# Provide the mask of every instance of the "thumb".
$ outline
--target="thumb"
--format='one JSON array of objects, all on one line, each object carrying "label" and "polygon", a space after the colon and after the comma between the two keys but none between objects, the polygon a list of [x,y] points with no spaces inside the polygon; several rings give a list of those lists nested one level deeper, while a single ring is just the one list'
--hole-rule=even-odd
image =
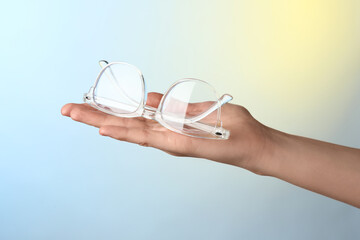
[{"label": "thumb", "polygon": [[150,92],[149,94],[148,92],[147,98],[146,105],[157,108],[160,102],[163,95],[163,94],[155,92]]}]

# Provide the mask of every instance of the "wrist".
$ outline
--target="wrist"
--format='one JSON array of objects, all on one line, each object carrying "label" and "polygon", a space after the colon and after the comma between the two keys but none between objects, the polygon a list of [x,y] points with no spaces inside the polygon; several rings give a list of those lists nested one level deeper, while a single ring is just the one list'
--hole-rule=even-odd
[{"label": "wrist", "polygon": [[252,162],[256,164],[249,170],[257,174],[267,176],[276,176],[277,173],[280,166],[280,162],[283,157],[284,153],[283,149],[286,149],[285,145],[290,142],[291,135],[268,127],[263,125],[262,131],[263,139],[259,145],[259,149],[255,151],[252,155]]}]

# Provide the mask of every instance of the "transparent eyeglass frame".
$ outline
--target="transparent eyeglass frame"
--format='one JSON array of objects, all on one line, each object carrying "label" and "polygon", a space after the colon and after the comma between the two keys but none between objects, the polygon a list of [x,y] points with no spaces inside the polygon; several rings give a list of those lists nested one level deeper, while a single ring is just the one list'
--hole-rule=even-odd
[{"label": "transparent eyeglass frame", "polygon": [[[222,127],[221,114],[221,106],[234,99],[231,95],[225,94],[218,98],[216,102],[205,111],[198,115],[183,119],[172,119],[172,120],[189,126],[192,128],[200,130],[209,133],[205,136],[201,136],[177,129],[166,122],[163,117],[162,112],[165,100],[170,92],[174,88],[179,84],[190,81],[197,81],[206,84],[214,91],[214,95],[217,96],[215,89],[206,81],[194,78],[187,78],[181,79],[172,84],[169,88],[163,95],[157,108],[146,105],[146,99],[147,95],[146,91],[145,82],[142,72],[134,66],[125,62],[114,62],[108,63],[105,59],[98,62],[102,69],[98,75],[94,84],[87,93],[84,94],[83,101],[93,107],[105,113],[119,117],[131,118],[136,117],[142,117],[156,121],[166,128],[170,130],[187,136],[200,138],[224,140],[228,139],[230,135],[230,131]],[[141,99],[136,110],[130,113],[119,113],[106,109],[96,102],[95,97],[95,90],[102,75],[104,74],[105,70],[115,64],[121,64],[133,67],[138,73],[141,80]],[[215,127],[199,121],[215,111],[217,111],[217,122]],[[122,94],[128,95],[123,92]]]}]

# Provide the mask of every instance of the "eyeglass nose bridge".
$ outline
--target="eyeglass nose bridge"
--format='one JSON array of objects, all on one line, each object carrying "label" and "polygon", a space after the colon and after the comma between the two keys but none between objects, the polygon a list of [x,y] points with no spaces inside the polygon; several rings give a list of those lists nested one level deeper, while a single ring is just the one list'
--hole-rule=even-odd
[{"label": "eyeglass nose bridge", "polygon": [[141,116],[148,119],[155,120],[156,120],[156,115],[157,109],[153,107],[148,106],[144,106],[143,112],[142,112]]}]

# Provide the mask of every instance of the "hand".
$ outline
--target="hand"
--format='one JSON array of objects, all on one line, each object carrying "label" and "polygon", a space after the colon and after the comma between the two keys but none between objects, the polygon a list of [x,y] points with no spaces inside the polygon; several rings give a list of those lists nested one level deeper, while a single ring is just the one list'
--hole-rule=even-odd
[{"label": "hand", "polygon": [[[155,121],[142,118],[121,118],[106,114],[93,108],[86,104],[67,104],[62,109],[62,114],[83,123],[100,128],[100,134],[119,140],[157,148],[175,156],[188,156],[208,159],[241,167],[262,175],[270,175],[307,189],[353,205],[360,208],[360,149],[355,149],[288,134],[266,127],[253,118],[244,107],[232,104],[225,104],[221,110],[223,126],[231,132],[228,140],[213,140],[190,137],[170,131]],[[157,107],[162,96],[158,93],[150,93],[148,96],[147,105]]]},{"label": "hand", "polygon": [[[210,159],[218,162],[230,164],[242,167],[259,174],[267,174],[265,168],[271,165],[263,162],[268,140],[268,135],[269,128],[256,121],[244,107],[232,104],[226,104],[222,107],[221,116],[224,128],[230,130],[230,138],[227,140],[213,140],[190,137],[173,132],[165,128],[155,121],[143,118],[122,118],[110,115],[97,110],[86,104],[75,104],[71,103],[65,105],[60,112],[65,116],[71,117],[72,119],[98,128],[101,135],[108,136],[121,141],[125,141],[138,144],[142,146],[147,146],[157,148],[175,156],[186,156]],[[146,104],[153,107],[157,107],[163,94],[155,93],[149,93]]]}]

